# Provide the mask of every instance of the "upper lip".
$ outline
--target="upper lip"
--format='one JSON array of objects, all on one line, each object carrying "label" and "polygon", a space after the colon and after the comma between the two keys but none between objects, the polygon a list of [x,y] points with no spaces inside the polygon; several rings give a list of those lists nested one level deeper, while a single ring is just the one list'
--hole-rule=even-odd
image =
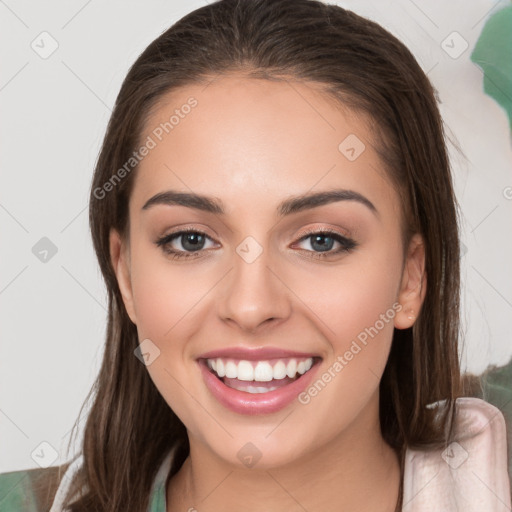
[{"label": "upper lip", "polygon": [[263,347],[249,348],[240,346],[238,347],[230,347],[211,351],[201,354],[198,359],[232,358],[232,359],[249,360],[262,360],[282,358],[299,358],[320,357],[316,354],[303,352],[292,351],[277,347]]}]

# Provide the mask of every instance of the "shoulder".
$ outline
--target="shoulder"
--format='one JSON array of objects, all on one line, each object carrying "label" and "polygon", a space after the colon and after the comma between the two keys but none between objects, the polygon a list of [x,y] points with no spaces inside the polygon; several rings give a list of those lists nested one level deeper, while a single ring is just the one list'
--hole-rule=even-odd
[{"label": "shoulder", "polygon": [[3,512],[45,512],[49,510],[61,479],[68,465],[69,464],[45,468],[40,468],[0,473],[0,510]]},{"label": "shoulder", "polygon": [[436,510],[455,510],[496,512],[509,511],[511,505],[509,476],[507,466],[507,436],[504,416],[497,407],[481,399],[473,397],[461,397],[456,400],[457,409],[455,435],[455,441],[441,449],[428,450],[419,448],[407,449],[404,471],[404,512],[420,512],[431,510],[434,504]]}]

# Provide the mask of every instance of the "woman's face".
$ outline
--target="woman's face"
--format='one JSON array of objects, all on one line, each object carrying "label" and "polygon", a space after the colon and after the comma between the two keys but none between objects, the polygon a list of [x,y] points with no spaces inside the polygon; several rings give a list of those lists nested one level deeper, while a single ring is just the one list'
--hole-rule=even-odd
[{"label": "woman's face", "polygon": [[388,357],[394,328],[411,327],[424,297],[422,239],[414,237],[404,261],[400,227],[401,211],[399,197],[385,173],[364,118],[341,112],[317,90],[305,84],[258,80],[230,74],[207,85],[192,85],[169,93],[147,121],[142,139],[148,150],[139,164],[129,205],[129,239],[123,244],[114,230],[111,235],[112,260],[128,312],[137,329],[149,373],[160,393],[187,427],[192,451],[238,466],[276,467],[337,446],[354,446],[379,437],[378,404],[379,383]]}]

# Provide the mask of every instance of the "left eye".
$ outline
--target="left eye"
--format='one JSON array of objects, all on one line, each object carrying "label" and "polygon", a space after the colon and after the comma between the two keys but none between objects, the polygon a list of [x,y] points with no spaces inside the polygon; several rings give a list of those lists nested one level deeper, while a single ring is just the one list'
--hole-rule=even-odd
[{"label": "left eye", "polygon": [[[345,237],[338,233],[329,231],[319,231],[308,233],[302,237],[299,242],[308,242],[315,253],[314,257],[322,257],[349,251],[356,247],[355,241]],[[336,250],[332,251],[333,246],[336,242],[340,247]],[[326,253],[325,255],[321,253]]]}]

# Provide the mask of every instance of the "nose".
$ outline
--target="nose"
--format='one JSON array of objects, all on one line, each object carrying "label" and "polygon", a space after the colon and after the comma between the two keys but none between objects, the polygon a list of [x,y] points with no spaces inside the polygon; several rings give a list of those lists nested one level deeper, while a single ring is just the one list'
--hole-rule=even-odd
[{"label": "nose", "polygon": [[272,263],[268,250],[264,249],[258,257],[252,261],[242,253],[234,252],[232,260],[234,265],[224,280],[221,296],[218,301],[218,314],[223,321],[235,325],[243,331],[253,333],[270,324],[278,324],[285,320],[290,315],[291,309],[290,297],[292,292],[286,287],[286,281],[280,274],[278,267]]}]

